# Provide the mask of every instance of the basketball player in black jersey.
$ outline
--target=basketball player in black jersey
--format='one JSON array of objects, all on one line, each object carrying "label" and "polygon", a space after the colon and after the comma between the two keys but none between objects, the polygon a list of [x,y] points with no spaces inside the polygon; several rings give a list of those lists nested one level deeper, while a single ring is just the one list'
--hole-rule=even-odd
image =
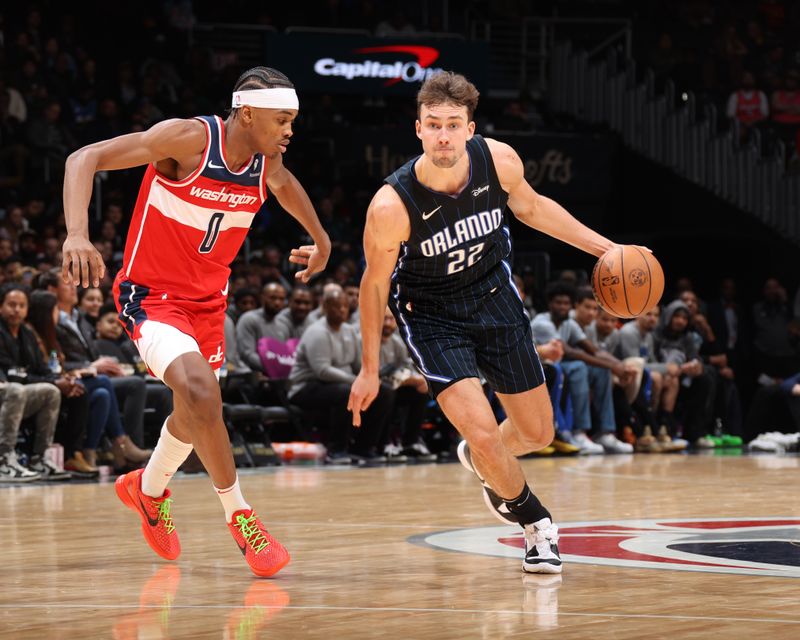
[{"label": "basketball player in black jersey", "polygon": [[[383,314],[388,300],[410,352],[445,414],[464,438],[457,451],[462,464],[480,478],[486,503],[501,521],[523,525],[526,544],[523,571],[535,573],[561,573],[557,531],[550,514],[529,487],[516,457],[546,447],[554,436],[552,409],[529,325],[510,273],[511,241],[505,217],[506,204],[523,223],[598,257],[615,244],[580,223],[557,203],[536,193],[525,180],[522,161],[509,145],[476,135],[473,114],[478,102],[478,90],[462,76],[444,71],[429,78],[419,90],[416,135],[422,141],[423,153],[390,175],[369,206],[364,236],[367,265],[360,287],[360,316],[363,344],[362,370],[352,385],[349,406],[356,426],[360,425],[360,415],[376,397],[379,387],[379,347]],[[499,427],[480,384],[481,376],[494,388],[508,416]]]}]

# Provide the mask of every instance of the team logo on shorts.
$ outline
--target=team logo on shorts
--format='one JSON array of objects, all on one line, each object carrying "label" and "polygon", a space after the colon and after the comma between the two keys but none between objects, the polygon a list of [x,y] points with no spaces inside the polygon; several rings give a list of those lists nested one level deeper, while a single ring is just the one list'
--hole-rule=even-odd
[{"label": "team logo on shorts", "polygon": [[[660,569],[800,578],[800,518],[782,517],[761,518],[723,518],[595,521],[559,524],[559,548],[564,562],[635,568]],[[521,559],[524,542],[521,530],[506,525],[439,532],[414,536],[409,540],[413,543],[444,550],[517,559]]]},{"label": "team logo on shorts", "polygon": [[208,358],[208,362],[213,365],[222,362],[224,358],[224,352],[222,348],[222,344],[219,344],[216,353]]}]

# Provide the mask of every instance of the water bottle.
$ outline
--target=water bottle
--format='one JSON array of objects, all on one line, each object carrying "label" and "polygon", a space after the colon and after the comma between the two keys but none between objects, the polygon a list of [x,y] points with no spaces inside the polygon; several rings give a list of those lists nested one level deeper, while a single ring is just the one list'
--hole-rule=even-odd
[{"label": "water bottle", "polygon": [[61,363],[60,363],[57,352],[55,350],[51,350],[48,365],[51,372],[56,375],[60,375],[62,371]]}]

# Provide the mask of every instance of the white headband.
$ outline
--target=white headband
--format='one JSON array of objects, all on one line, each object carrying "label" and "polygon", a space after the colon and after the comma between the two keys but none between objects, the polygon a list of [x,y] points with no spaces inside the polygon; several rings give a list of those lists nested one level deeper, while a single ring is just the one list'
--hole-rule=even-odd
[{"label": "white headband", "polygon": [[290,88],[267,88],[263,89],[254,89],[234,92],[232,98],[232,108],[238,108],[245,105],[261,108],[286,109],[299,109],[299,103],[297,95],[294,89]]}]

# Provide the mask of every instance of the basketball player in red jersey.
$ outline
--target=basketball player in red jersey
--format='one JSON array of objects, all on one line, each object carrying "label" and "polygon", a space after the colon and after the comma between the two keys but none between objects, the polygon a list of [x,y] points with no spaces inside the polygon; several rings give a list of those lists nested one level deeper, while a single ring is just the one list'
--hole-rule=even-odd
[{"label": "basketball player in red jersey", "polygon": [[292,250],[290,261],[306,267],[296,275],[304,282],[326,266],[331,244],[303,187],[282,163],[299,105],[293,85],[281,72],[263,66],[244,72],[234,87],[231,112],[225,121],[215,116],[163,121],[148,130],[89,145],[73,153],[66,163],[64,201],[68,235],[63,248],[62,276],[66,282],[97,287],[106,267],[89,239],[87,213],[95,172],[147,165],[128,234],[123,265],[113,284],[120,319],[150,370],[174,391],[174,410],[165,423],[155,450],[146,468],[118,477],[115,490],[124,504],[139,514],[146,541],[157,554],[171,560],[179,556],[180,546],[171,511],[169,479],[194,448],[208,472],[224,508],[229,529],[255,575],[270,577],[289,562],[289,552],[270,535],[242,495],[222,414],[221,396],[216,374],[224,358],[224,319],[230,264],[237,255],[254,216],[271,191],[285,209],[303,225],[315,243]]}]

